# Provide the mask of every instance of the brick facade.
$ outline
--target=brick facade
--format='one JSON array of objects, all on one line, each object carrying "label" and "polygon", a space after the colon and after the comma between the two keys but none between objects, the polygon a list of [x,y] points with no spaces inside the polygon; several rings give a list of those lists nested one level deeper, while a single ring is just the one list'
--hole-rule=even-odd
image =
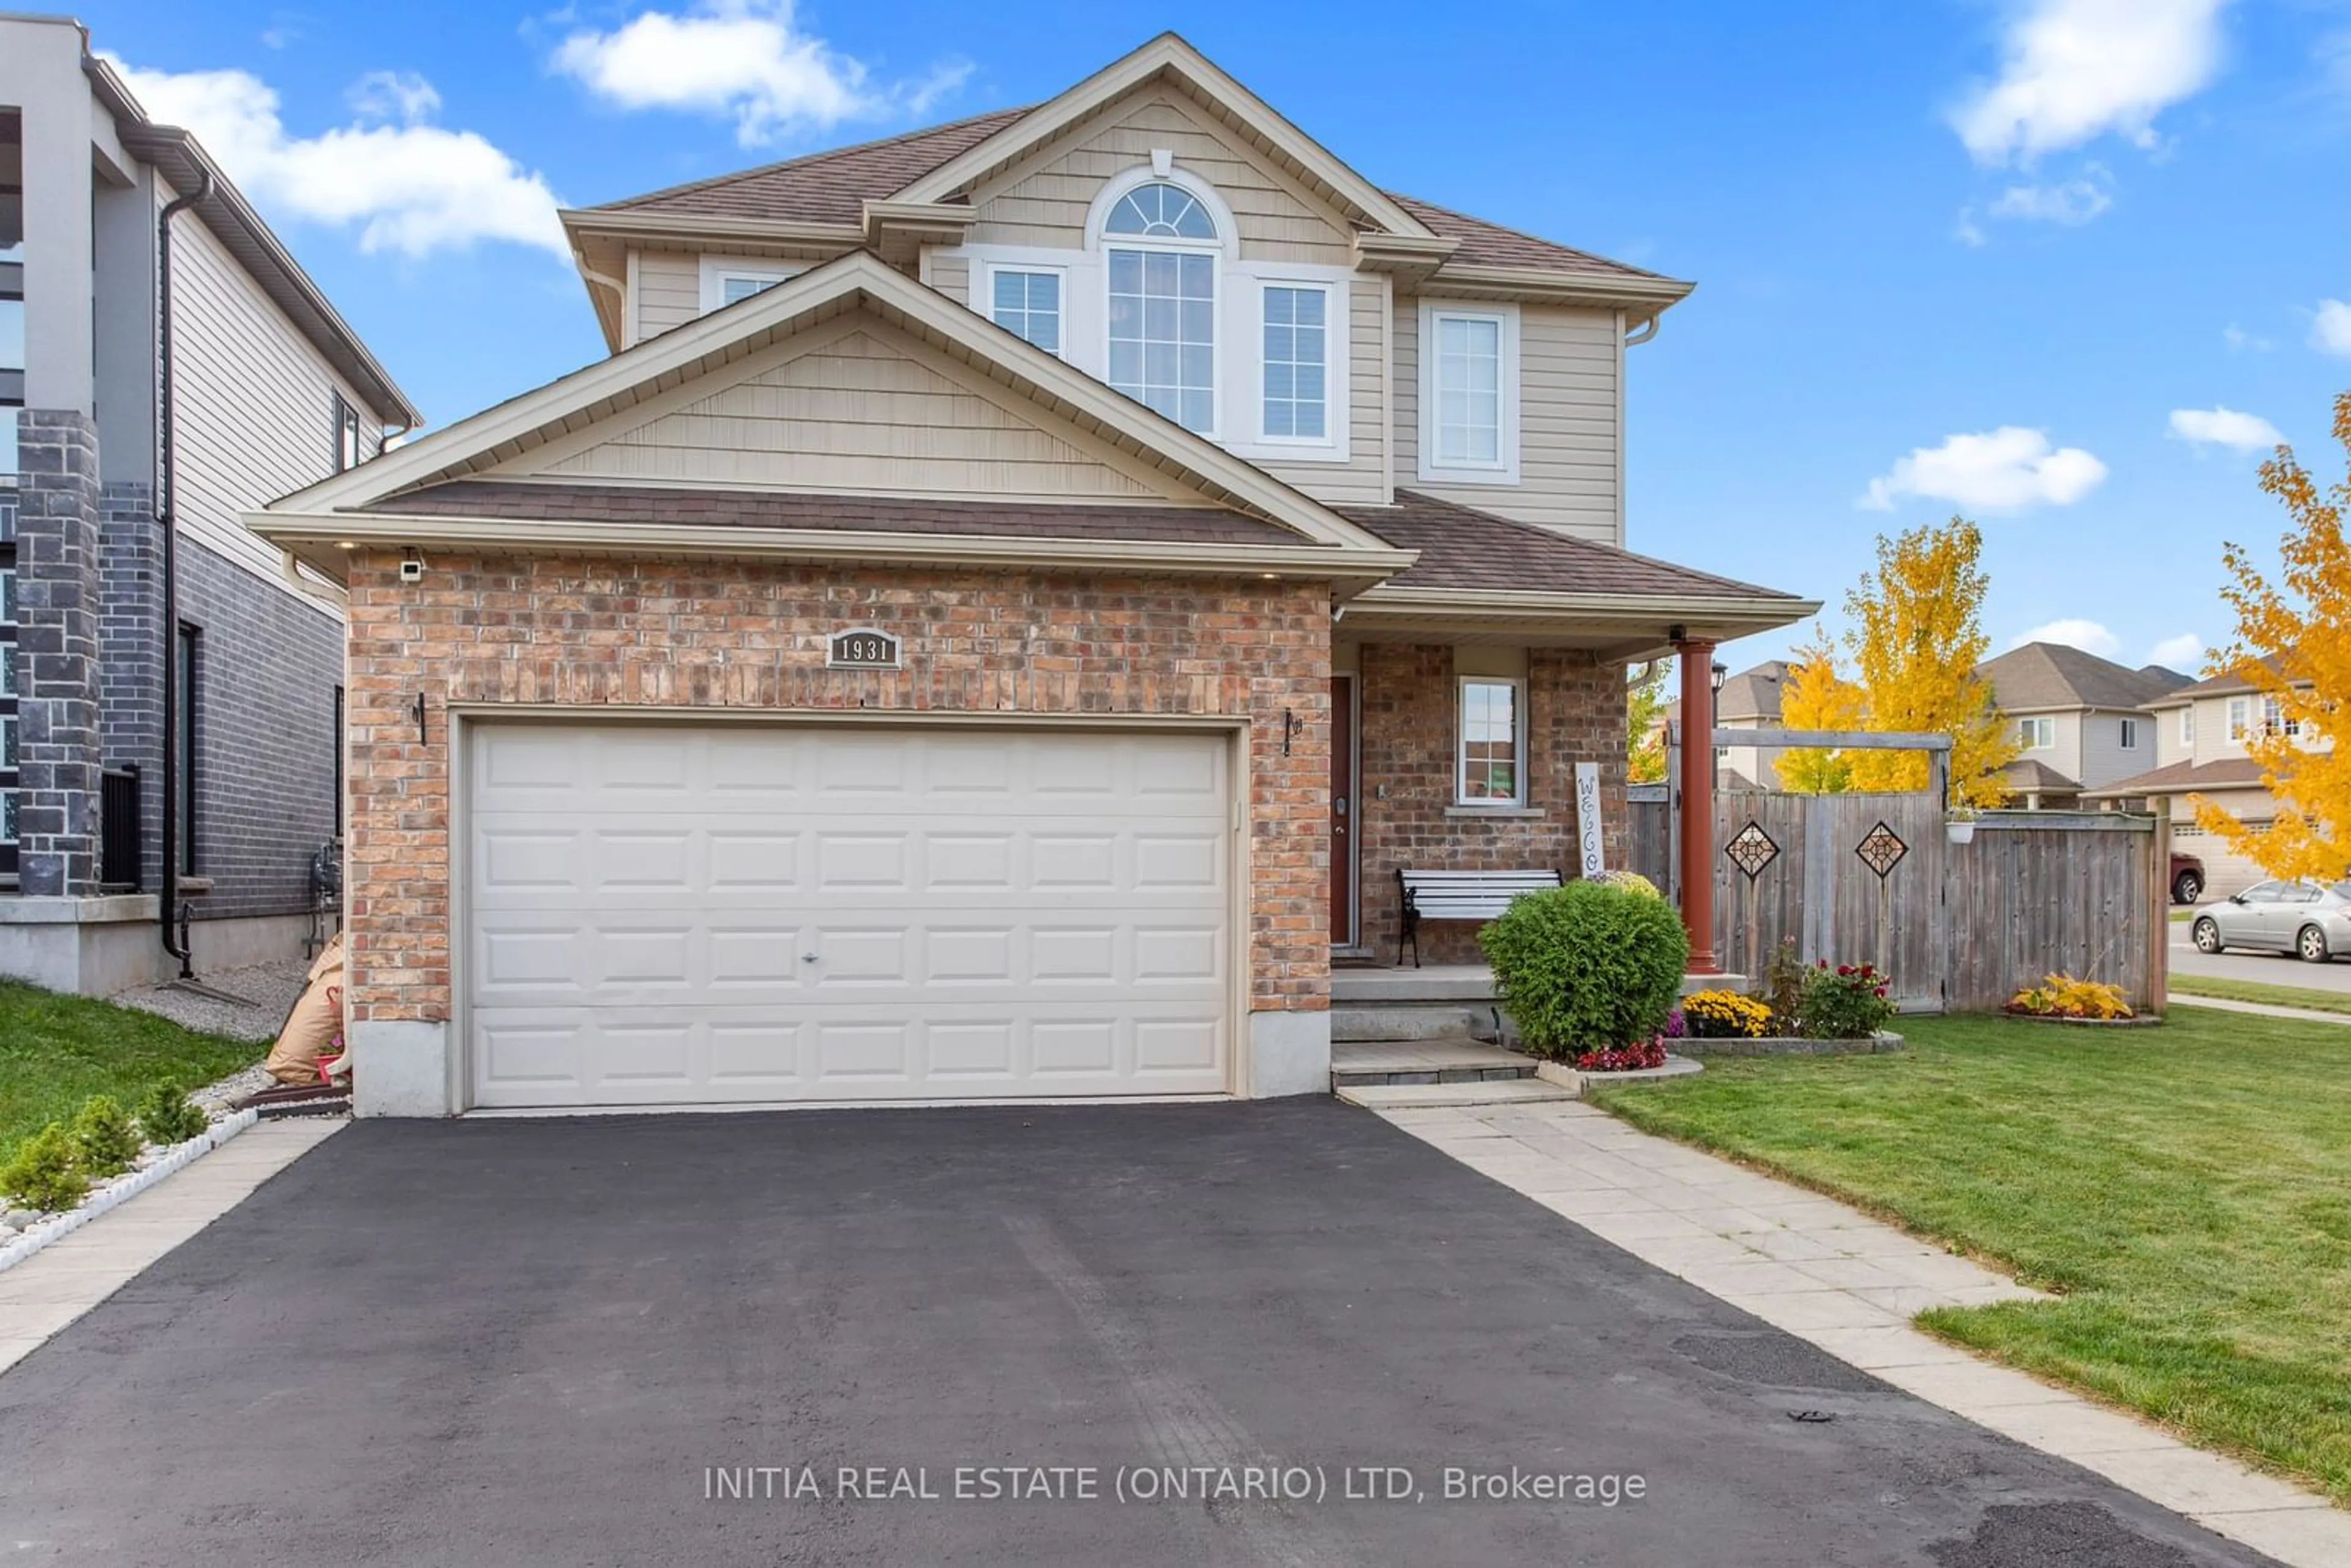
[{"label": "brick facade", "polygon": [[[968,711],[1005,714],[1175,714],[1248,718],[1250,766],[1250,1005],[1255,1010],[1314,1011],[1327,1007],[1329,608],[1322,585],[933,570],[488,559],[434,553],[422,585],[401,584],[396,554],[362,550],[350,563],[350,814],[348,852],[349,1004],[353,1022],[445,1021],[451,1010],[449,704],[567,706],[591,718],[599,708]],[[847,625],[876,627],[904,638],[905,669],[841,672],[825,668],[826,634]],[[414,701],[427,696],[426,737],[419,743]]]},{"label": "brick facade", "polygon": [[[1534,649],[1527,656],[1528,810],[1537,815],[1484,816],[1455,809],[1456,665],[1451,646],[1420,644],[1366,644],[1360,650],[1361,763],[1359,821],[1361,939],[1381,961],[1394,961],[1400,932],[1397,869],[1489,870],[1554,867],[1572,876],[1577,861],[1573,766],[1580,761],[1601,764],[1604,853],[1609,866],[1623,867],[1628,841],[1625,786],[1627,722],[1624,667],[1577,651]],[[1420,948],[1427,963],[1474,962],[1480,958],[1470,922],[1429,922],[1419,929]]]},{"label": "brick facade", "polygon": [[100,769],[99,703],[99,487],[96,426],[88,416],[68,410],[25,409],[19,413],[19,514],[16,526],[19,686],[19,887],[26,895],[86,896],[98,892],[99,778]]}]

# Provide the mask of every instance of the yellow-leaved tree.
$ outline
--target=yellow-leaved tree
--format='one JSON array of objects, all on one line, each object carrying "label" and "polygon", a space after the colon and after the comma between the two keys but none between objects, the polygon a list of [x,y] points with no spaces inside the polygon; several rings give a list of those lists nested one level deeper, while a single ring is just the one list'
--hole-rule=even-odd
[{"label": "yellow-leaved tree", "polygon": [[[1974,672],[1990,644],[1980,622],[1989,580],[1980,564],[1981,535],[1974,523],[1955,516],[1946,526],[1923,526],[1876,541],[1877,565],[1847,594],[1845,645],[1854,671],[1847,678],[1825,642],[1799,653],[1805,664],[1795,691],[1782,695],[1782,718],[1787,727],[1949,734],[1953,742],[1950,764],[1950,803],[1978,808],[1998,806],[2007,796],[1999,770],[2017,755],[1991,700],[1990,686]],[[1929,765],[1925,753],[1857,748],[1819,759],[1800,755],[1795,772],[1812,783],[1790,784],[1791,766],[1782,760],[1782,779],[1786,788],[1918,790],[1929,782]]]},{"label": "yellow-leaved tree", "polygon": [[[1864,728],[1862,694],[1842,673],[1834,646],[1824,629],[1816,625],[1813,643],[1793,649],[1782,689],[1781,723],[1789,729],[1854,730]],[[1852,773],[1844,751],[1809,747],[1782,752],[1776,764],[1781,788],[1791,792],[1834,793],[1852,789]]]},{"label": "yellow-leaved tree", "polygon": [[1656,660],[1627,670],[1628,781],[1635,783],[1661,783],[1666,778],[1666,743],[1662,717],[1667,706],[1667,683],[1673,665],[1669,660]]},{"label": "yellow-leaved tree", "polygon": [[[2228,544],[2223,557],[2233,581],[2221,591],[2238,618],[2238,640],[2214,664],[2254,686],[2276,708],[2276,720],[2248,730],[2244,744],[2279,804],[2268,831],[2255,831],[2210,801],[2195,799],[2197,821],[2276,876],[2339,879],[2351,870],[2351,747],[2325,748],[2321,738],[2336,737],[2335,715],[2351,697],[2351,550],[2344,533],[2345,515],[2351,510],[2351,477],[2325,490],[2283,445],[2260,469],[2260,487],[2283,501],[2293,521],[2280,546],[2281,580],[2273,584],[2241,545]],[[2351,465],[2351,391],[2335,398],[2332,431]]]}]

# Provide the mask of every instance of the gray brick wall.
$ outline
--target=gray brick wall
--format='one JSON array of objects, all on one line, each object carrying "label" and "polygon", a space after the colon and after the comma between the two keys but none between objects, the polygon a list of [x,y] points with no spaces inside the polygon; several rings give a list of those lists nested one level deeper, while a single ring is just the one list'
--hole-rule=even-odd
[{"label": "gray brick wall", "polygon": [[104,762],[110,768],[135,765],[141,771],[141,888],[151,891],[160,887],[161,854],[162,658],[160,534],[153,518],[152,488],[144,484],[114,483],[105,486],[100,496],[99,538],[100,741]]},{"label": "gray brick wall", "polygon": [[291,591],[273,586],[182,533],[177,552],[181,621],[199,627],[196,870],[214,881],[214,891],[197,904],[199,918],[298,913],[309,908],[308,860],[335,832],[334,768],[340,741],[333,729],[333,694],[343,679],[343,627],[339,618]]},{"label": "gray brick wall", "polygon": [[19,887],[25,894],[79,896],[96,893],[99,725],[99,492],[96,428],[91,419],[72,410],[27,409],[20,412],[17,543],[19,677]]}]

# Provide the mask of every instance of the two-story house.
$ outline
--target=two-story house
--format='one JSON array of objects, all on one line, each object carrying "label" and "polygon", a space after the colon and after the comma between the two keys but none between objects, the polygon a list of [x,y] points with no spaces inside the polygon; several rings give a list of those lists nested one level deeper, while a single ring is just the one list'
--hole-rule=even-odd
[{"label": "two-story house", "polygon": [[2197,854],[2205,863],[2205,895],[2224,897],[2266,878],[2253,861],[2225,847],[2225,841],[2199,826],[2190,797],[2204,799],[2256,828],[2266,826],[2278,809],[2258,766],[2246,753],[2248,735],[2282,728],[2309,750],[2332,750],[2332,737],[2305,733],[2254,686],[2233,675],[2220,675],[2179,687],[2148,702],[2145,710],[2156,744],[2153,768],[2083,792],[2086,800],[2115,809],[2147,810],[2159,798],[2170,800],[2176,847]]},{"label": "two-story house", "polygon": [[2158,758],[2155,727],[2145,707],[2189,684],[2189,677],[2155,664],[2134,669],[2065,644],[2031,642],[1977,665],[1975,673],[1985,681],[2019,753],[2001,773],[2013,805],[2030,810],[2070,809],[2079,804],[2085,793],[2147,770]]},{"label": "two-story house", "polygon": [[[611,357],[249,516],[256,531],[349,587],[351,807],[348,1007],[360,1111],[422,1115],[496,1106],[1325,1092],[1332,956],[1395,951],[1399,868],[1577,868],[1579,825],[1623,864],[1626,662],[1681,653],[1685,710],[1708,721],[1713,645],[1802,618],[1811,601],[1626,552],[1622,457],[1624,359],[1691,286],[1381,189],[1171,34],[1041,103],[565,214]],[[1469,927],[1429,925],[1430,957],[1474,954]],[[1693,747],[1690,820],[1707,822],[1711,772]]]},{"label": "two-story house", "polygon": [[0,16],[0,973],[99,995],[181,972],[159,918],[184,900],[197,916],[191,945],[206,969],[298,955],[310,928],[312,858],[339,833],[343,630],[339,590],[241,527],[238,513],[376,455],[387,424],[413,425],[417,416],[377,361],[198,144],[183,131],[152,123],[69,18]]}]

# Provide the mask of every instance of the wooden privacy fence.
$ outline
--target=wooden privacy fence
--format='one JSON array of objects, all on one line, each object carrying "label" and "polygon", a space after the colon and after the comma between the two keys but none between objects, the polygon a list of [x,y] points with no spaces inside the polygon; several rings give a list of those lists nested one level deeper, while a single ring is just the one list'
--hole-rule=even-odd
[{"label": "wooden privacy fence", "polygon": [[[1756,978],[1783,939],[1792,937],[1803,962],[1874,963],[1891,974],[1896,999],[1907,1011],[1992,1009],[2052,971],[2116,985],[2139,1011],[2160,1010],[2167,980],[2168,819],[2112,812],[1993,811],[1979,817],[1970,843],[1949,843],[1939,793],[1798,795],[1750,790],[1718,791],[1709,873],[1715,878],[1716,949],[1725,967]],[[1672,801],[1664,787],[1640,789],[1630,801],[1629,864],[1667,890],[1674,890]],[[1752,827],[1776,849],[1752,880],[1724,852]],[[1882,882],[1858,851],[1882,827],[1903,847]]]}]

